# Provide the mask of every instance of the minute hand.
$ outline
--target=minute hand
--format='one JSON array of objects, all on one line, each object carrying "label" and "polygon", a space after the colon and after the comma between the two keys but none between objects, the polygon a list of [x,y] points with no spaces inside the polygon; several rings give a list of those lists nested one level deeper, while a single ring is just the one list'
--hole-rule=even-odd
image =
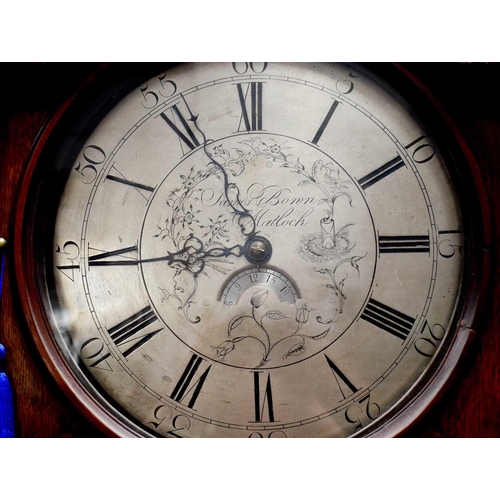
[{"label": "minute hand", "polygon": [[205,134],[200,128],[197,122],[199,115],[193,115],[187,102],[183,94],[181,94],[190,116],[188,120],[194,123],[194,125],[203,138],[203,149],[205,153],[210,160],[210,165],[217,166],[224,179],[224,191],[227,203],[234,212],[237,217],[238,224],[243,235],[250,239],[256,234],[256,223],[255,219],[251,214],[249,210],[243,206],[240,197],[240,191],[238,187],[234,182],[230,182],[228,174],[221,164],[208,152],[207,147],[208,140]]}]

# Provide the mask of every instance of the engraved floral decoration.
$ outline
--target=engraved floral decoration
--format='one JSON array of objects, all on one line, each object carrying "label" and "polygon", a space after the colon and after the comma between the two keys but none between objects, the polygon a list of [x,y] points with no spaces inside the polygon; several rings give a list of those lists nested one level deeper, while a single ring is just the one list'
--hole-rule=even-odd
[{"label": "engraved floral decoration", "polygon": [[[276,340],[272,340],[269,330],[267,325],[268,321],[278,321],[287,319],[291,319],[282,312],[278,310],[268,310],[263,314],[259,314],[258,310],[264,305],[270,293],[269,291],[260,289],[253,294],[250,301],[251,308],[251,314],[247,315],[238,315],[232,318],[229,323],[227,332],[229,339],[222,342],[214,348],[217,358],[224,362],[226,356],[237,348],[236,344],[251,339],[260,343],[263,349],[263,356],[261,362],[254,368],[259,368],[267,364],[272,351],[276,349],[280,344],[289,339],[296,337],[297,342],[290,347],[282,357],[284,359],[291,357],[299,356],[305,353],[308,341],[316,341],[325,338],[330,332],[330,327],[318,334],[314,335],[307,335],[304,333],[299,333],[302,328],[309,320],[309,314],[314,310],[305,304],[296,308],[295,319],[296,327],[294,332]],[[258,327],[254,334],[234,336],[240,328],[245,319],[250,319],[254,325]]]},{"label": "engraved floral decoration", "polygon": [[352,208],[352,197],[348,192],[351,180],[343,178],[340,170],[331,162],[325,164],[322,160],[317,160],[308,168],[301,162],[299,157],[289,152],[286,139],[280,144],[270,137],[264,141],[257,136],[240,142],[241,145],[246,146],[250,150],[245,152],[241,149],[234,148],[236,157],[232,158],[230,153],[222,145],[218,147],[218,154],[223,165],[229,165],[236,164],[240,165],[243,171],[246,165],[258,166],[259,160],[267,161],[267,167],[277,166],[303,178],[297,186],[309,185],[320,191],[322,196],[318,204],[325,204],[325,215],[319,222],[320,232],[308,235],[302,240],[303,250],[301,254],[307,259],[316,262],[321,262],[342,256],[351,250],[356,245],[348,240],[349,228],[354,224],[348,224],[338,229],[335,220],[335,209],[338,198],[346,197]]},{"label": "engraved floral decoration", "polygon": [[[280,143],[271,138],[264,140],[259,137],[254,137],[238,142],[241,147],[227,149],[223,143],[214,143],[205,149],[209,159],[203,168],[197,170],[192,165],[187,174],[179,174],[180,184],[171,191],[166,200],[169,211],[168,216],[153,237],[168,241],[169,246],[175,250],[168,253],[171,258],[169,264],[175,271],[172,289],[160,288],[163,294],[162,301],[175,300],[189,322],[196,323],[200,321],[200,317],[191,318],[189,308],[194,304],[200,276],[208,277],[207,267],[220,274],[229,274],[232,263],[228,256],[241,256],[242,246],[236,245],[230,248],[223,246],[230,242],[230,228],[236,224],[232,198],[236,207],[243,207],[237,212],[241,221],[244,208],[239,197],[240,193],[237,184],[227,181],[231,177],[240,176],[246,169],[259,166],[264,162],[267,167],[276,167],[286,170],[300,177],[298,186],[309,185],[321,192],[322,196],[318,202],[325,207],[324,216],[319,221],[319,232],[303,236],[300,252],[305,259],[315,262],[323,262],[343,256],[356,245],[348,239],[349,228],[355,224],[349,223],[337,230],[335,222],[335,209],[338,198],[345,197],[352,207],[352,198],[348,191],[351,180],[345,179],[340,170],[331,163],[316,160],[307,168],[296,155],[292,154],[285,139]],[[202,185],[209,179],[218,179],[229,205],[222,213],[206,215],[200,208],[200,197],[206,186]],[[335,277],[335,271],[346,261],[341,261],[334,270],[323,269],[317,272],[330,276],[332,283],[327,286],[338,296],[341,310],[346,297],[342,290],[346,278],[338,282]],[[217,347],[218,356],[228,354],[241,339],[236,338],[222,346]],[[186,286],[186,280],[181,284],[178,279],[181,274],[184,278],[191,277],[191,284]],[[267,342],[264,361],[274,346]],[[265,320],[280,320],[272,315],[265,316]],[[260,328],[265,332],[265,327],[259,323]]]},{"label": "engraved floral decoration", "polygon": [[[340,267],[345,264],[350,263],[353,269],[357,271],[359,278],[360,272],[358,262],[365,257],[367,254],[363,256],[353,256],[353,257],[344,259],[337,263],[333,270],[325,268],[315,271],[324,275],[328,275],[331,279],[333,283],[324,284],[325,287],[333,291],[338,300],[339,306],[338,312],[342,315],[344,308],[344,304],[347,297],[343,290],[346,281],[349,275],[348,272],[339,282],[336,274]],[[324,321],[320,318],[318,318],[318,322],[329,324],[332,320]]]},{"label": "engraved floral decoration", "polygon": [[[210,177],[220,178],[220,168],[209,163],[206,168],[195,171],[194,165],[190,169],[188,175],[179,174],[180,186],[171,191],[166,201],[170,215],[164,222],[163,226],[158,225],[158,231],[152,236],[162,241],[168,239],[169,243],[176,251],[167,253],[171,256],[169,264],[175,271],[172,289],[160,288],[163,294],[162,302],[172,299],[178,303],[178,309],[183,311],[185,318],[192,323],[197,323],[202,319],[198,316],[192,318],[189,314],[189,309],[195,303],[195,297],[198,287],[199,275],[208,276],[206,269],[208,267],[221,274],[228,274],[229,270],[224,265],[232,265],[231,261],[226,258],[231,255],[239,256],[241,251],[239,247],[226,248],[223,243],[231,241],[228,235],[228,225],[230,220],[227,214],[219,214],[215,217],[203,217],[202,211],[197,206],[199,200],[199,194],[203,189],[200,185]],[[189,290],[179,284],[178,278],[182,273],[184,277],[191,277],[191,284]],[[239,175],[239,171],[233,171],[232,175]],[[217,154],[221,154],[222,150],[216,148]]]}]

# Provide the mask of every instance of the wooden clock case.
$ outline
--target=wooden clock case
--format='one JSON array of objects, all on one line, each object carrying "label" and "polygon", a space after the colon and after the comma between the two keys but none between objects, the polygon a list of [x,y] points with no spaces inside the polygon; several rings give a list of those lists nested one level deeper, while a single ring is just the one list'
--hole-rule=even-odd
[{"label": "wooden clock case", "polygon": [[[492,274],[481,317],[475,320],[476,334],[467,335],[468,352],[454,381],[442,398],[417,424],[403,434],[409,437],[500,437],[500,418],[498,411],[500,400],[500,374],[497,366],[500,353],[499,318],[499,296],[498,249],[489,232],[490,222],[485,220],[484,249],[480,249],[488,262],[491,253]],[[0,166],[2,190],[0,201],[0,235],[13,242],[16,223],[15,206],[20,193],[21,183],[33,145],[39,134],[50,132],[42,126],[64,102],[69,104],[75,91],[102,67],[97,64],[4,64],[4,73],[10,76],[1,83],[4,97],[10,95],[5,109],[0,115]],[[21,437],[103,437],[102,429],[91,424],[70,402],[53,379],[41,359],[26,323],[16,287],[13,265],[20,255],[13,255],[12,245],[9,252],[3,301],[0,317],[0,340],[8,350],[6,370],[10,376],[14,390],[16,436]],[[479,194],[482,217],[487,218],[492,214],[493,235],[497,235],[500,223],[497,196],[499,192],[500,124],[500,103],[495,97],[495,89],[500,81],[500,64],[401,64],[402,72],[409,70],[436,95],[436,103],[451,119],[451,125],[461,131],[479,167],[487,192]],[[482,269],[472,269],[475,274],[488,274],[488,264]],[[478,283],[485,283],[484,276],[479,276]]]}]

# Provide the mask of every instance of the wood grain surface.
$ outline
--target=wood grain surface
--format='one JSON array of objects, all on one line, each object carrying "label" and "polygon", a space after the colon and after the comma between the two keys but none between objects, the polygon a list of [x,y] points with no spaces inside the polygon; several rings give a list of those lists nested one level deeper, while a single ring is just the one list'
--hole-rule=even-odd
[{"label": "wood grain surface", "polygon": [[[498,235],[500,231],[500,100],[498,96],[500,85],[500,65],[476,63],[414,64],[406,65],[440,100],[461,129],[480,167],[489,197],[493,229],[491,285],[475,341],[456,378],[439,402],[407,433],[406,437],[500,437],[500,285]],[[0,235],[9,241],[13,240],[14,210],[28,155],[37,136],[47,119],[98,64],[0,64],[1,75],[0,90],[3,98],[0,112]],[[35,348],[19,305],[14,277],[12,246],[9,247],[3,297],[0,309],[0,341],[7,349],[6,371],[10,377],[14,395],[15,411],[15,431],[17,437],[99,437],[104,435],[78,413],[50,376]]]}]

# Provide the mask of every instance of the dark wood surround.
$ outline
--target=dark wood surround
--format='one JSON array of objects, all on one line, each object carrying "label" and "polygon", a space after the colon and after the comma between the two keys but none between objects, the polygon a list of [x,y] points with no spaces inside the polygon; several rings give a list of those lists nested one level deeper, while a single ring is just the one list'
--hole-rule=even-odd
[{"label": "dark wood surround", "polygon": [[[468,182],[484,183],[485,191],[480,187],[477,200],[471,200],[470,229],[477,243],[472,249],[480,264],[469,269],[470,285],[469,306],[464,308],[455,345],[443,363],[443,369],[432,383],[423,388],[425,405],[415,405],[410,414],[423,412],[427,403],[441,395],[439,400],[417,424],[402,434],[409,437],[500,437],[500,372],[497,365],[500,358],[499,314],[500,309],[497,236],[499,232],[500,156],[500,105],[496,93],[500,80],[500,64],[402,64],[399,69],[404,73],[408,70],[428,87],[436,98],[435,105],[441,108],[452,131],[463,136],[460,140],[462,153],[472,168],[471,177],[464,180],[466,194]],[[34,271],[25,260],[27,255],[15,226],[21,224],[23,215],[15,210],[20,198],[28,201],[31,195],[22,181],[24,176],[34,174],[28,169],[29,159],[33,166],[41,149],[33,149],[36,139],[42,144],[78,89],[95,73],[103,68],[98,64],[2,64],[5,77],[0,84],[5,105],[0,113],[0,165],[2,193],[0,200],[0,234],[10,242],[3,299],[0,314],[0,341],[6,346],[8,355],[6,369],[11,379],[15,398],[16,435],[20,437],[103,436],[102,426],[91,424],[82,414],[91,415],[97,410],[83,398],[72,404],[55,380],[64,363],[47,368],[38,351],[53,352],[54,346],[40,344],[40,339],[29,332],[44,321],[36,314],[25,314],[28,299],[26,293],[34,284]],[[448,374],[453,372],[462,350],[468,351],[462,360],[451,384],[442,396]],[[14,263],[18,266],[25,266],[23,282],[16,285]],[[474,318],[475,302],[485,296],[481,314]],[[398,417],[401,429],[405,429],[409,416],[407,412]],[[62,384],[66,391],[75,390],[74,382]],[[483,226],[478,220],[491,217],[491,229],[488,222]],[[490,278],[488,290],[480,290],[485,286],[487,274]],[[17,237],[17,246],[12,245]]]}]

